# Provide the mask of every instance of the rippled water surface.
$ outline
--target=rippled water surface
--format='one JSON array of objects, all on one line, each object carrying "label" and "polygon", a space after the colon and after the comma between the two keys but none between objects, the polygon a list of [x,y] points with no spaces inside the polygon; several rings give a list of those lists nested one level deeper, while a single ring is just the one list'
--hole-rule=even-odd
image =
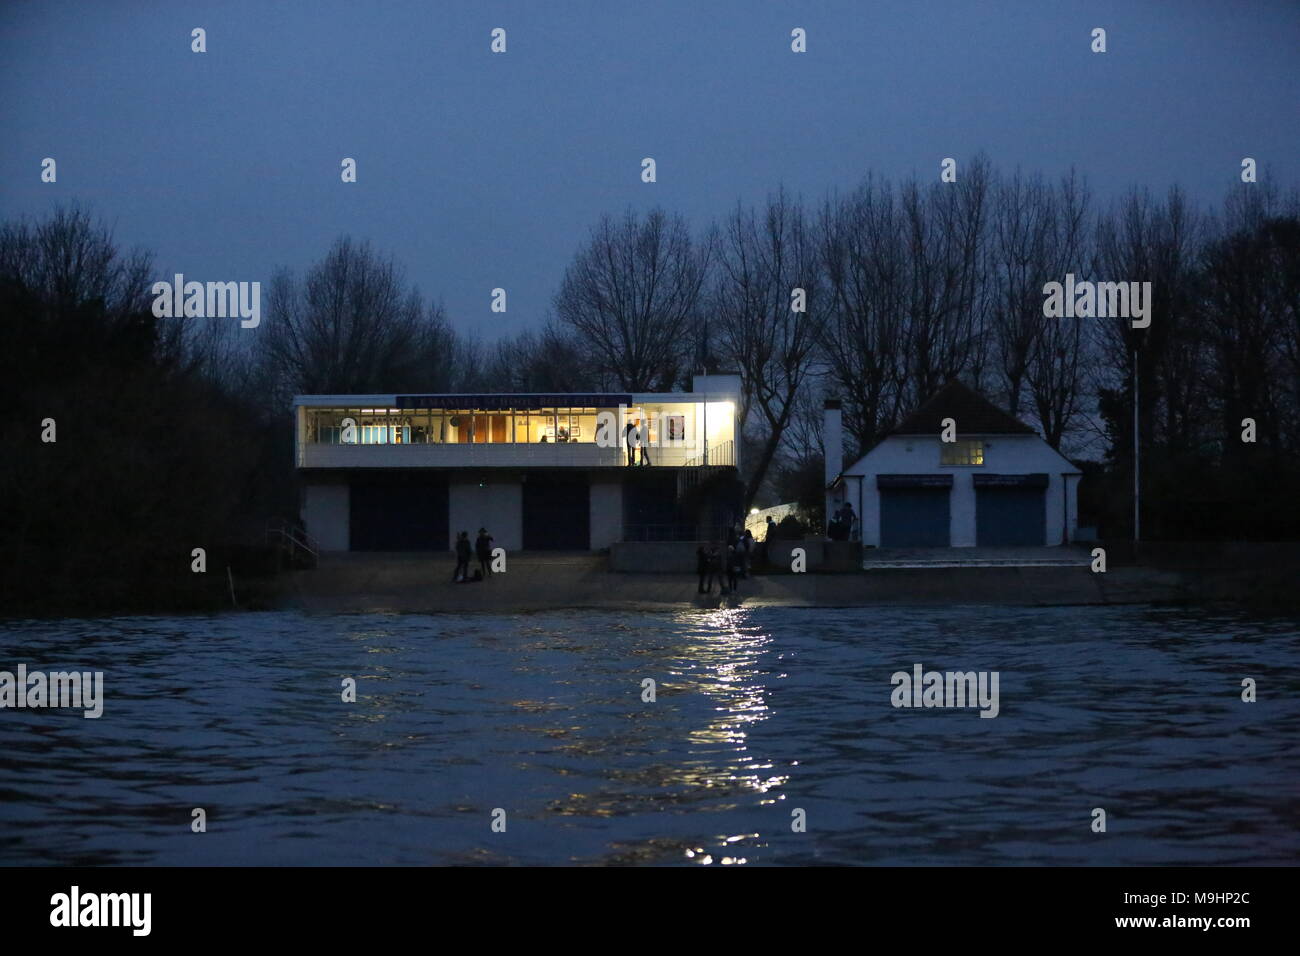
[{"label": "rippled water surface", "polygon": [[[0,863],[197,865],[506,863],[1139,864],[1295,863],[1300,855],[1300,623],[1234,614],[1131,608],[743,609],[652,614],[573,612],[495,616],[309,616],[291,613],[0,624],[0,669],[103,670],[106,703],[98,721],[69,710],[0,710]],[[927,669],[1000,672],[1000,715],[982,720],[975,709],[894,709],[890,676],[919,662]],[[1243,677],[1257,680],[1259,702],[1241,702]],[[1108,811],[1107,833],[1091,832],[1093,807]],[[190,832],[194,807],[207,810],[207,833]],[[357,679],[357,702],[340,701],[344,677]],[[491,832],[495,808],[506,810],[506,833]],[[806,812],[807,832],[791,832],[795,808]],[[641,700],[646,678],[657,683],[657,701]]]}]

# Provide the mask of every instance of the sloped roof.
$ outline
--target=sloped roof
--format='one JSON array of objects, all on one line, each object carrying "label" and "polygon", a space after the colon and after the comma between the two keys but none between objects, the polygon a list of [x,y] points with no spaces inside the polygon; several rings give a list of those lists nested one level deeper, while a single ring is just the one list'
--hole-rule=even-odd
[{"label": "sloped roof", "polygon": [[947,417],[955,420],[957,433],[969,435],[994,434],[1038,434],[1035,430],[995,405],[984,396],[957,380],[952,380],[903,420],[890,434],[895,435],[938,435],[942,429],[941,421]]}]

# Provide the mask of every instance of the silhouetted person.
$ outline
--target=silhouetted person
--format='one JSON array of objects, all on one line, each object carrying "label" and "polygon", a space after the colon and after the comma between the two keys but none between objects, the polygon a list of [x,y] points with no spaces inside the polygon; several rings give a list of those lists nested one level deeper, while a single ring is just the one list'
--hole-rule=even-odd
[{"label": "silhouetted person", "polygon": [[842,510],[841,519],[843,523],[845,532],[845,536],[844,540],[854,540],[854,527],[857,517],[850,502],[846,501]]},{"label": "silhouetted person", "polygon": [[483,577],[485,578],[491,573],[490,566],[493,539],[484,528],[480,528],[475,544],[475,551]]},{"label": "silhouetted person", "polygon": [[639,425],[636,435],[637,443],[640,454],[640,459],[639,464],[649,466],[651,462],[648,455],[648,435],[646,426]]},{"label": "silhouetted person", "polygon": [[632,466],[636,464],[635,455],[635,436],[637,426],[632,421],[628,421],[624,430],[625,440],[627,451],[627,465]]},{"label": "silhouetted person", "polygon": [[455,546],[455,551],[457,562],[453,575],[453,582],[462,582],[467,579],[469,571],[469,564],[472,555],[472,551],[467,532],[461,530],[458,534]]},{"label": "silhouetted person", "polygon": [[713,577],[717,577],[720,593],[727,593],[724,576],[725,553],[721,552],[718,545],[715,543],[710,546],[709,556],[710,560],[710,586]]},{"label": "silhouetted person", "polygon": [[703,594],[711,592],[712,583],[710,573],[710,556],[704,545],[700,545],[697,549],[697,573],[699,577],[699,581],[697,593]]},{"label": "silhouetted person", "polygon": [[748,578],[750,570],[755,541],[752,533],[747,527],[740,539],[740,548],[742,563],[741,568],[742,576]]},{"label": "silhouetted person", "polygon": [[738,586],[738,578],[741,568],[741,558],[739,548],[735,545],[728,545],[725,555],[726,572],[729,591],[734,593]]}]

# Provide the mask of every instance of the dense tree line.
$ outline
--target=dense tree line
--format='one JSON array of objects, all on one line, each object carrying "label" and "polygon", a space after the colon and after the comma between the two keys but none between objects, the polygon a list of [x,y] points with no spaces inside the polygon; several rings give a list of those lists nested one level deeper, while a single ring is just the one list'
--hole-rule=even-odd
[{"label": "dense tree line", "polygon": [[155,320],[150,307],[151,262],[144,252],[120,252],[111,235],[82,209],[63,209],[41,224],[10,223],[0,228],[0,307],[7,347],[0,349],[0,380],[7,412],[0,424],[0,440],[8,452],[0,457],[0,539],[4,556],[0,603],[6,608],[94,608],[190,606],[211,596],[207,577],[189,573],[192,548],[208,546],[219,561],[217,542],[227,540],[246,508],[269,505],[257,488],[259,436],[246,426],[241,402],[204,375],[178,324]]},{"label": "dense tree line", "polygon": [[[0,530],[11,569],[1,584],[8,604],[110,605],[127,592],[153,607],[160,592],[185,602],[191,583],[168,577],[200,541],[219,548],[269,516],[295,513],[290,395],[408,391],[669,391],[689,387],[692,373],[722,369],[740,373],[746,446],[744,504],[820,497],[820,399],[842,399],[848,458],[866,451],[947,380],[958,376],[1038,428],[1050,444],[1089,464],[1084,508],[1111,536],[1130,533],[1135,378],[1148,532],[1155,537],[1300,535],[1292,499],[1300,480],[1300,202],[1264,184],[1239,185],[1217,209],[1197,209],[1178,188],[1159,198],[1137,189],[1101,209],[1075,172],[1058,179],[999,171],[979,156],[952,183],[866,179],[854,189],[809,204],[779,188],[757,206],[742,204],[697,230],[663,209],[601,218],[558,280],[551,310],[527,331],[488,342],[459,333],[441,305],[421,295],[394,259],[342,236],[301,276],[282,270],[267,285],[262,329],[251,335],[228,320],[160,320],[151,313],[152,259],[127,250],[84,208],[62,208],[42,222],[0,226],[0,306],[7,342],[0,363],[11,411],[0,426],[11,453],[0,466],[5,503]],[[1154,297],[1151,327],[1135,330],[1126,318],[1045,318],[1043,286],[1070,273],[1080,281],[1150,281]],[[40,442],[36,422],[55,421],[58,442]],[[1243,418],[1253,421],[1254,443],[1242,442]]]}]

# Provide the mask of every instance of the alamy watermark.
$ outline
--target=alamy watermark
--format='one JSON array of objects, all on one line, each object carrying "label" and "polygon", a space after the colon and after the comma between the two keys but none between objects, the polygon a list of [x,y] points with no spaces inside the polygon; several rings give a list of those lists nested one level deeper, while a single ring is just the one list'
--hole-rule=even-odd
[{"label": "alamy watermark", "polygon": [[72,885],[68,893],[56,893],[50,898],[51,910],[49,919],[51,926],[63,928],[92,927],[129,927],[135,937],[148,936],[151,931],[151,893],[102,893],[82,892],[78,885]]},{"label": "alamy watermark", "polygon": [[84,710],[83,717],[97,720],[103,713],[103,672],[54,671],[47,673],[40,671],[28,672],[26,664],[19,664],[16,672],[0,671],[0,708],[71,708]]},{"label": "alamy watermark", "polygon": [[890,676],[894,689],[891,694],[891,703],[894,708],[927,707],[965,708],[979,706],[981,718],[996,718],[999,712],[999,671],[942,672],[934,671],[923,672],[922,664],[915,663],[912,672],[899,671]]},{"label": "alamy watermark", "polygon": [[186,282],[182,274],[175,274],[173,283],[163,280],[154,283],[150,291],[155,297],[152,307],[153,316],[160,318],[215,318],[240,317],[242,328],[256,328],[260,323],[260,282]]},{"label": "alamy watermark", "polygon": [[1151,281],[1107,282],[1076,281],[1073,273],[1067,273],[1064,283],[1052,281],[1043,286],[1044,301],[1043,316],[1050,318],[1130,318],[1134,329],[1145,329],[1151,325]]}]

